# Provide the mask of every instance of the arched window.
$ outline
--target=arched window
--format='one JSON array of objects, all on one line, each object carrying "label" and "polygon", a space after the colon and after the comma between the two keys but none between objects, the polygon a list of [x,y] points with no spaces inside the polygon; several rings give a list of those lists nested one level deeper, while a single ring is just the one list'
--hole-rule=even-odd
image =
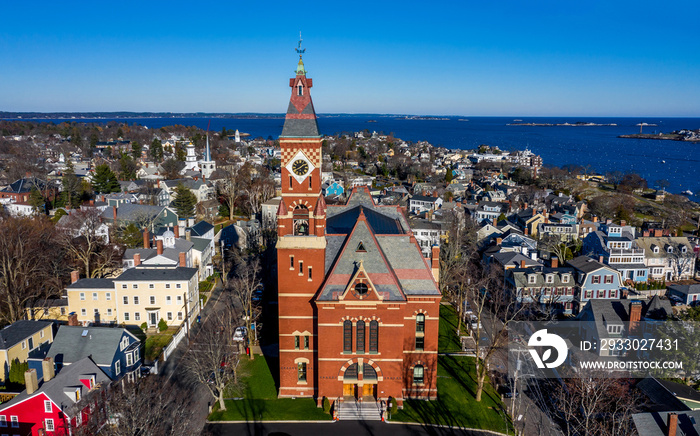
[{"label": "arched window", "polygon": [[306,363],[304,362],[300,362],[297,364],[298,376],[298,382],[306,382],[307,372]]},{"label": "arched window", "polygon": [[416,332],[419,333],[423,333],[425,330],[425,315],[421,313],[416,315]]},{"label": "arched window", "polygon": [[378,321],[372,319],[369,326],[370,331],[369,334],[369,353],[378,353]]},{"label": "arched window", "polygon": [[350,320],[346,320],[343,324],[343,332],[344,342],[343,351],[347,353],[352,353],[352,323]]},{"label": "arched window", "polygon": [[304,236],[309,234],[309,223],[308,225],[309,212],[307,207],[303,205],[300,205],[295,208],[293,213],[294,231],[294,235],[300,235]]},{"label": "arched window", "polygon": [[424,367],[421,365],[417,365],[414,367],[413,374],[413,384],[423,384],[424,382]]},{"label": "arched window", "polygon": [[369,364],[364,362],[363,367],[363,379],[366,380],[377,380],[377,375],[376,370]]},{"label": "arched window", "polygon": [[365,349],[365,322],[361,320],[356,323],[356,353],[364,353]]},{"label": "arched window", "polygon": [[297,87],[298,95],[301,96],[303,95],[303,85],[301,84],[300,83]]}]

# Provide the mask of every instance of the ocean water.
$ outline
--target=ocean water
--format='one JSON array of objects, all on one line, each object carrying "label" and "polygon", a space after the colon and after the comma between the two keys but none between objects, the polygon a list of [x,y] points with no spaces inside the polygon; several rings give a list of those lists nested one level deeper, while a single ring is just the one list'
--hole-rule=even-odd
[{"label": "ocean water", "polygon": [[[653,186],[655,181],[664,179],[670,182],[669,191],[676,193],[689,189],[696,194],[692,199],[700,202],[700,143],[618,138],[617,135],[639,133],[638,123],[653,124],[657,126],[643,126],[643,133],[668,132],[683,129],[700,129],[700,118],[603,118],[587,117],[537,118],[523,117],[517,119],[527,123],[543,123],[554,124],[584,122],[616,125],[610,126],[508,126],[516,119],[510,117],[448,117],[444,119],[406,119],[400,116],[371,115],[319,115],[318,123],[322,134],[331,135],[336,133],[360,131],[366,129],[392,135],[407,141],[425,140],[434,145],[455,149],[473,149],[482,144],[497,146],[504,150],[521,150],[526,148],[542,156],[544,164],[559,166],[570,164],[589,166],[600,174],[612,171],[637,172]],[[281,134],[284,118],[249,119],[245,118],[211,118],[211,131],[219,131],[223,128],[248,133],[253,137],[276,138]],[[118,121],[141,124],[153,128],[176,124],[191,125],[206,129],[210,118],[133,118]],[[110,120],[92,120],[82,119],[69,121],[92,122],[106,122]]]}]

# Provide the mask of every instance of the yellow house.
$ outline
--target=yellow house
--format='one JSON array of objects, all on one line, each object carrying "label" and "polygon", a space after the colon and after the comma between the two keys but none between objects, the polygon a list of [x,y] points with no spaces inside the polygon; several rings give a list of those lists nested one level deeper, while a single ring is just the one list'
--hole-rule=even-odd
[{"label": "yellow house", "polygon": [[11,362],[17,359],[22,363],[27,361],[30,353],[38,349],[44,348],[48,349],[48,344],[52,343],[54,339],[53,328],[53,322],[49,321],[36,321],[22,320],[14,323],[0,331],[0,376],[2,381],[6,381],[9,374]]},{"label": "yellow house", "polygon": [[46,299],[37,301],[30,307],[25,307],[25,318],[31,320],[39,320],[68,321],[68,300],[65,298],[56,298],[54,299]]},{"label": "yellow house", "polygon": [[125,270],[117,279],[79,279],[67,287],[69,311],[77,316],[77,320],[84,325],[91,323],[137,325],[146,324],[148,328],[156,328],[162,318],[170,326],[179,326],[185,322],[190,326],[199,314],[198,269],[180,266],[151,268],[141,266]]}]

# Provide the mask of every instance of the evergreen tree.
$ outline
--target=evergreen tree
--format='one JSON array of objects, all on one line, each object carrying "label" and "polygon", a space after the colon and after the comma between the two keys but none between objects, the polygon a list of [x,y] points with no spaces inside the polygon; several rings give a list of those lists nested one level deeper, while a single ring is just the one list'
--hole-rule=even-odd
[{"label": "evergreen tree", "polygon": [[138,168],[135,162],[132,157],[125,153],[123,153],[120,159],[120,180],[124,181],[133,180],[137,179],[136,172]]},{"label": "evergreen tree", "polygon": [[62,183],[63,189],[63,193],[65,196],[65,200],[68,205],[69,209],[72,209],[74,205],[76,205],[80,194],[81,182],[78,178],[75,173],[73,162],[69,158],[66,164],[66,168],[63,174]]},{"label": "evergreen tree", "polygon": [[112,171],[107,164],[103,164],[96,167],[92,182],[93,190],[98,193],[107,193],[120,192],[121,189],[116,176]]},{"label": "evergreen tree", "polygon": [[45,213],[45,203],[46,201],[42,193],[34,186],[33,186],[30,192],[28,203],[30,204],[37,213]]},{"label": "evergreen tree", "polygon": [[185,161],[186,159],[186,151],[184,146],[179,143],[176,146],[175,155],[176,159],[180,161]]},{"label": "evergreen tree", "polygon": [[176,196],[171,205],[176,211],[179,217],[186,218],[193,216],[195,211],[195,207],[197,203],[197,198],[188,188],[181,183],[179,183],[175,189],[174,192]]},{"label": "evergreen tree", "polygon": [[132,154],[134,160],[141,158],[141,156],[143,148],[141,144],[137,141],[133,141],[132,144],[132,150],[131,154]]},{"label": "evergreen tree", "polygon": [[453,174],[452,170],[449,166],[446,171],[445,181],[448,183],[451,183],[454,177]]},{"label": "evergreen tree", "polygon": [[162,143],[158,138],[154,138],[151,144],[150,150],[150,154],[152,159],[157,162],[161,161],[163,157],[163,148]]}]

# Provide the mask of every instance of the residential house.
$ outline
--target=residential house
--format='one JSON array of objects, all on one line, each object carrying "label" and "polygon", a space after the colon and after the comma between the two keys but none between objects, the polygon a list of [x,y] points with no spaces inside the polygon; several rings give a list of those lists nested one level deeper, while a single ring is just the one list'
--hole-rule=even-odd
[{"label": "residential house", "polygon": [[576,280],[578,293],[576,300],[580,311],[590,300],[609,299],[617,299],[622,297],[622,278],[621,273],[610,266],[586,256],[580,256],[572,260],[568,261],[568,265],[576,270]]},{"label": "residential house", "polygon": [[508,214],[509,204],[507,203],[484,201],[480,201],[475,211],[474,210],[472,216],[479,224],[485,221],[489,221],[493,223],[497,223],[498,218],[502,213],[503,215]]},{"label": "residential house", "polygon": [[17,360],[21,363],[27,362],[30,354],[42,349],[47,349],[49,344],[54,340],[53,322],[49,321],[39,321],[19,320],[1,330],[0,331],[0,377],[4,383],[9,375],[10,367],[13,361]]},{"label": "residential house", "polygon": [[25,317],[29,320],[35,320],[68,321],[68,302],[66,298],[52,298],[48,299],[42,299],[30,302],[25,307]]},{"label": "residential house", "polygon": [[[140,347],[141,341],[126,329],[122,328],[91,326],[86,327],[78,326],[62,325],[59,329],[54,340],[45,356],[53,359],[58,370],[65,366],[73,364],[89,356],[105,373],[112,380],[119,380],[125,377],[131,382],[139,376],[137,372],[141,364]],[[35,368],[39,377],[43,376],[42,362],[43,358],[30,360],[30,368]]]},{"label": "residential house", "polygon": [[687,237],[679,237],[663,236],[659,237],[649,236],[636,238],[635,242],[641,249],[645,250],[646,256],[644,260],[649,272],[649,279],[658,281],[685,280],[692,279],[695,274],[695,263],[696,255],[692,245]]},{"label": "residential house", "polygon": [[635,282],[646,282],[648,278],[648,268],[645,263],[645,249],[639,246],[631,233],[624,229],[625,225],[610,224],[601,225],[601,230],[593,232],[587,235],[583,242],[582,252],[588,255],[601,258],[603,262],[620,271],[624,280]]},{"label": "residential house", "polygon": [[527,207],[527,203],[524,209],[520,210],[508,218],[521,229],[526,236],[537,236],[538,226],[541,223],[545,221],[545,215],[532,208]]},{"label": "residential house", "polygon": [[419,195],[415,195],[409,199],[409,212],[417,214],[428,211],[433,211],[438,210],[441,206],[443,202],[442,198],[438,197],[434,197]]},{"label": "residential house", "polygon": [[558,238],[563,242],[569,242],[577,239],[578,235],[577,225],[574,223],[559,223],[549,222],[546,218],[545,222],[540,222],[537,227],[537,235],[544,237],[552,236]]},{"label": "residential house", "polygon": [[168,207],[136,204],[122,204],[120,207],[113,206],[104,210],[101,216],[104,222],[113,225],[127,225],[134,222],[140,228],[147,226],[152,233],[156,228],[166,226],[174,226],[178,225],[178,218],[176,212],[172,209]]},{"label": "residential house", "polygon": [[176,180],[165,180],[160,182],[160,188],[166,190],[173,200],[175,196],[175,188],[181,183],[191,191],[196,197],[198,202],[210,199],[215,195],[215,188],[202,180],[186,179],[178,179]]},{"label": "residential house", "polygon": [[676,436],[695,435],[700,434],[700,411],[677,410],[671,411],[658,411],[632,414],[632,419],[638,436]]},{"label": "residential house", "polygon": [[9,203],[27,203],[29,199],[32,190],[37,190],[41,192],[44,197],[50,200],[54,198],[58,192],[58,186],[52,184],[36,177],[31,177],[27,176],[14,182],[0,190],[0,203],[8,204]]},{"label": "residential house", "polygon": [[276,229],[277,225],[277,212],[279,208],[281,197],[275,197],[267,201],[262,204],[261,212],[262,218],[262,229]]},{"label": "residential house", "polygon": [[700,392],[691,386],[665,379],[656,378],[652,376],[648,376],[639,382],[635,387],[646,396],[646,403],[648,408],[652,410],[700,410]]},{"label": "residential house", "polygon": [[234,247],[238,249],[244,249],[251,248],[262,243],[262,233],[260,223],[256,220],[239,220],[232,224],[226,227],[221,230],[220,241],[224,247]]},{"label": "residential house", "polygon": [[54,362],[49,358],[43,361],[43,378],[38,378],[35,368],[25,372],[26,390],[10,400],[0,405],[0,433],[10,435],[55,436],[67,436],[73,434],[74,430],[87,422],[94,410],[95,400],[94,395],[110,382],[109,378],[88,356],[57,371],[54,370]]},{"label": "residential house", "polygon": [[561,269],[556,263],[552,267],[536,268],[515,268],[507,270],[505,278],[507,285],[514,295],[518,304],[538,304],[538,310],[549,313],[556,312],[571,314],[574,307],[575,290],[574,269],[565,267]]},{"label": "residential house", "polygon": [[668,296],[674,296],[679,297],[683,304],[690,305],[695,305],[698,300],[700,300],[700,284],[673,284],[668,286],[666,294]]},{"label": "residential house", "polygon": [[327,196],[341,196],[344,194],[344,190],[342,180],[332,180],[332,181],[324,183],[321,188],[322,190],[322,195]]},{"label": "residential house", "polygon": [[127,269],[116,279],[78,279],[66,288],[70,309],[77,317],[77,321],[86,326],[92,323],[102,323],[135,325],[139,326],[145,323],[148,328],[156,328],[161,318],[170,326],[179,326],[183,324],[190,326],[199,313],[199,278],[198,269],[184,266],[184,253],[181,253],[179,266],[167,267],[146,267],[142,265]]},{"label": "residential house", "polygon": [[[643,331],[635,332],[635,323],[660,321],[668,318],[672,313],[672,308],[668,300],[663,300],[657,296],[648,301],[611,299],[607,300],[599,299],[591,299],[588,303],[580,312],[576,319],[583,321],[581,333],[583,340],[598,343],[605,339],[640,336],[644,334]],[[620,356],[623,352],[613,347],[597,347],[596,351],[599,356]]]},{"label": "residential house", "polygon": [[433,245],[439,247],[441,244],[441,238],[443,238],[447,235],[447,231],[443,229],[443,224],[421,219],[418,219],[411,221],[411,228],[420,248],[425,258],[429,258],[431,254]]},{"label": "residential house", "polygon": [[492,254],[485,258],[486,265],[494,264],[498,265],[503,271],[516,268],[526,269],[524,268],[543,267],[543,264],[535,259],[526,256],[518,252],[505,251]]}]

